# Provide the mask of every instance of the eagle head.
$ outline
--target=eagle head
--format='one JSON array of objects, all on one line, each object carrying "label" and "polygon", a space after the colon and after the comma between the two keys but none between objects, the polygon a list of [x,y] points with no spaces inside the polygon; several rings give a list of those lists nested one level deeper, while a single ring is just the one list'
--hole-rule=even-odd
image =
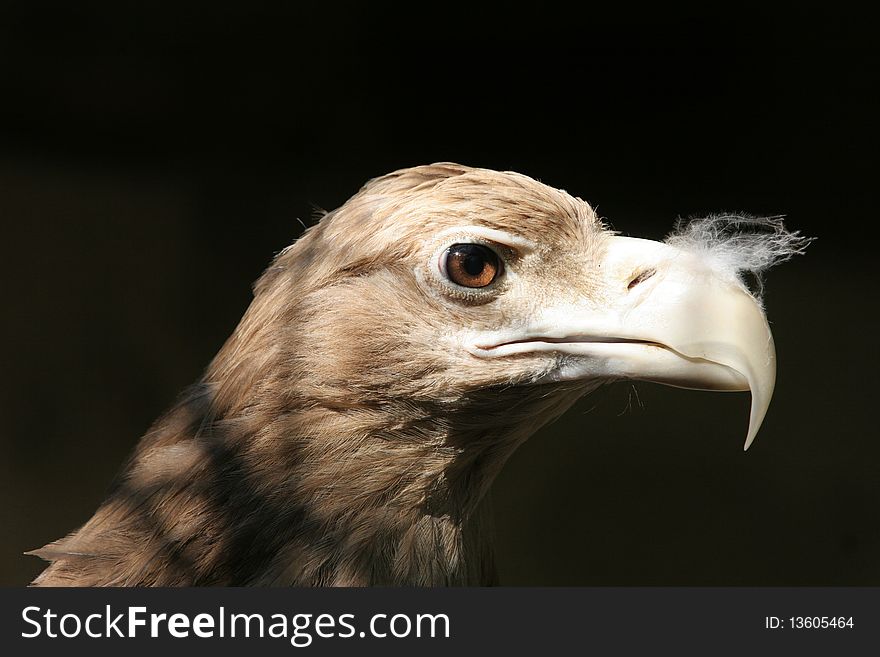
[{"label": "eagle head", "polygon": [[36,552],[54,561],[38,583],[213,584],[444,584],[491,582],[491,558],[480,522],[479,503],[505,460],[522,441],[599,385],[620,380],[644,380],[686,388],[752,393],[746,447],[753,441],[769,405],[775,383],[775,346],[760,299],[745,284],[743,273],[755,273],[802,250],[808,242],[773,219],[716,216],[682,225],[664,242],[622,237],[608,228],[585,201],[521,175],[444,163],[406,169],[372,180],[342,206],[329,213],[277,256],[256,285],[253,303],[200,382],[143,439],[107,501],[81,530]]}]

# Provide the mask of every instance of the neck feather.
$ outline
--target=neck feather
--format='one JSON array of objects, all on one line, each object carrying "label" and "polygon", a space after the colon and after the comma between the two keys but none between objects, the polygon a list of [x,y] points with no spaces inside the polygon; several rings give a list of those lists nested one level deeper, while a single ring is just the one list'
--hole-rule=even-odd
[{"label": "neck feather", "polygon": [[504,401],[504,393],[487,391],[450,409],[408,404],[383,408],[326,407],[314,399],[291,399],[284,410],[253,403],[231,416],[218,407],[215,387],[201,383],[146,435],[105,503],[80,531],[37,552],[54,562],[36,583],[51,585],[74,583],[89,585],[483,585],[495,582],[486,507],[480,503],[507,457],[542,421],[562,413],[581,393],[547,397],[538,391]]}]

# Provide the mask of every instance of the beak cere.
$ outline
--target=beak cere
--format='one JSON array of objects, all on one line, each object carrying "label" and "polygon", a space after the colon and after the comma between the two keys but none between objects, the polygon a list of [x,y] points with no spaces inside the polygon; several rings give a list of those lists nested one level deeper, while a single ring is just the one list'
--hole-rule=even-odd
[{"label": "beak cere", "polygon": [[547,308],[522,329],[479,333],[470,340],[469,351],[476,356],[496,358],[541,352],[558,354],[555,367],[540,376],[540,381],[603,380],[643,380],[684,388],[723,391],[751,391],[752,401],[745,450],[752,443],[769,406],[775,383],[775,350],[772,335],[762,307],[733,273],[724,269],[702,255],[650,240],[612,237],[602,264],[604,293],[593,299]]}]

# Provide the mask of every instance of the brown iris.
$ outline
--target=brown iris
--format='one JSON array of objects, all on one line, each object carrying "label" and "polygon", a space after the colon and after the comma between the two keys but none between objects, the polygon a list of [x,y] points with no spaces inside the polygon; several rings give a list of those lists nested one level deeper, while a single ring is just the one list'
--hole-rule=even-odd
[{"label": "brown iris", "polygon": [[479,288],[486,287],[494,281],[501,271],[501,264],[497,255],[487,247],[477,244],[462,243],[450,246],[444,255],[445,274],[451,281],[461,286],[472,288]]}]

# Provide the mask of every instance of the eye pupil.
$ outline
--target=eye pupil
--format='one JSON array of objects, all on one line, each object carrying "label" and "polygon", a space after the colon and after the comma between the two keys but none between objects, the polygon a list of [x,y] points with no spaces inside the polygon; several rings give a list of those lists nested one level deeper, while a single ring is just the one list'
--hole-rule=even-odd
[{"label": "eye pupil", "polygon": [[501,270],[501,262],[495,252],[482,244],[453,244],[446,252],[443,270],[446,276],[453,282],[464,287],[477,288],[486,287],[496,279]]},{"label": "eye pupil", "polygon": [[462,261],[462,267],[470,276],[478,276],[483,271],[487,264],[482,254],[469,253],[465,255]]}]

